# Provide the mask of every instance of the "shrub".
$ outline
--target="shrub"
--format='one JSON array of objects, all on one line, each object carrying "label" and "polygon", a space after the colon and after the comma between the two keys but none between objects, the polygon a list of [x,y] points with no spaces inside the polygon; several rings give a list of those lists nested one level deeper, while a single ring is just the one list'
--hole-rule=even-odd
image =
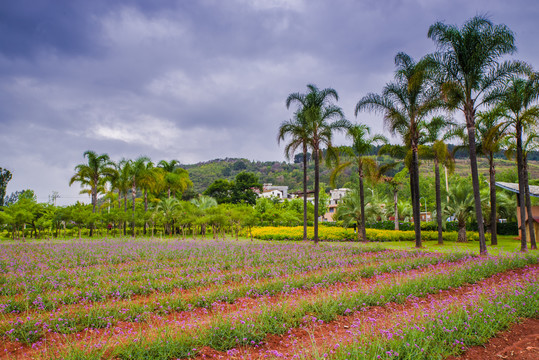
[{"label": "shrub", "polygon": [[[262,240],[303,240],[303,227],[299,226],[297,227],[258,227],[253,229],[252,233],[254,237]],[[388,241],[415,241],[415,231],[403,231],[371,229],[366,229],[367,237],[370,241],[377,241],[381,242]],[[357,235],[353,229],[346,229],[342,228],[321,226],[319,229],[319,239],[329,241],[357,241]],[[435,241],[439,238],[437,231],[422,231],[421,236],[423,241]],[[449,241],[457,241],[457,232],[444,232],[444,240]],[[478,233],[474,232],[467,232],[468,241],[478,241]],[[312,239],[313,235],[313,228],[308,228],[307,237]],[[490,234],[486,234],[487,239],[490,240]]]}]

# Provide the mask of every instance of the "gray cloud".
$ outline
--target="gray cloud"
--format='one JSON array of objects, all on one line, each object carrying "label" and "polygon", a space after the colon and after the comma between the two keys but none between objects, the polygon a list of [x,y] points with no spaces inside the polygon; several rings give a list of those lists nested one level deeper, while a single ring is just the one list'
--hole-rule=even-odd
[{"label": "gray cloud", "polygon": [[[376,1],[274,0],[196,1],[92,0],[23,0],[0,2],[0,140],[4,147],[0,157],[0,166],[13,170],[14,176],[7,192],[29,187],[36,190],[42,202],[52,190],[59,191],[67,204],[76,199],[79,188],[67,186],[75,165],[83,160],[82,153],[89,149],[108,154],[115,160],[147,155],[155,161],[176,158],[185,163],[228,157],[244,157],[254,160],[283,160],[282,149],[275,142],[277,126],[293,114],[283,104],[289,92],[304,92],[308,83],[335,88],[341,96],[339,104],[352,121],[355,103],[368,92],[378,92],[392,78],[394,69],[393,56],[401,50],[417,59],[436,48],[426,35],[429,25],[437,21],[460,24],[478,13],[487,13],[495,23],[505,23],[516,33],[519,52],[516,56],[537,66],[538,52],[535,42],[539,6],[533,1],[470,1],[392,0]],[[381,118],[372,114],[360,114],[357,120],[366,123],[377,132],[383,131]]]}]

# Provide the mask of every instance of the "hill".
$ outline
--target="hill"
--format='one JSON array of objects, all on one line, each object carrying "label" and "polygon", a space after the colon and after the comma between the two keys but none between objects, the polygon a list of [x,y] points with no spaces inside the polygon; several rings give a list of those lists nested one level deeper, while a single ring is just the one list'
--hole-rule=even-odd
[{"label": "hill", "polygon": [[[203,191],[214,181],[221,178],[233,180],[238,173],[242,171],[254,172],[258,176],[261,183],[271,183],[275,185],[288,185],[291,192],[301,190],[303,176],[301,163],[291,163],[275,161],[252,161],[242,158],[226,158],[224,159],[216,159],[200,163],[180,166],[189,171],[190,178],[194,184],[194,190],[199,193]],[[498,174],[513,172],[516,179],[516,164],[512,161],[501,159],[496,159],[496,170]],[[339,178],[336,183],[336,187],[342,187],[348,182],[357,180],[356,168],[352,167],[346,170]],[[469,159],[456,159],[455,173],[464,176],[468,176],[470,172]],[[433,161],[421,161],[420,171],[422,176],[433,176]],[[530,180],[539,179],[539,161],[529,161]],[[486,158],[478,158],[479,172],[488,178],[488,162]],[[331,170],[321,163],[321,172],[320,181],[328,185]],[[314,163],[309,161],[309,182],[311,185],[314,171]],[[380,163],[395,161],[387,156],[382,156],[377,159]],[[399,171],[404,165],[400,164],[393,172]]]}]

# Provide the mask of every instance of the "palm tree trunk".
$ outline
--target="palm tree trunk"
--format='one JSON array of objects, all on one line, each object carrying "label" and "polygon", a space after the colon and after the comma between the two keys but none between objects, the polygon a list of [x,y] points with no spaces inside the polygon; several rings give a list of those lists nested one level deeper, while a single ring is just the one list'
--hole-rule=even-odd
[{"label": "palm tree trunk", "polygon": [[[118,189],[118,211],[122,210],[121,209],[121,191],[122,190]],[[118,222],[118,227],[120,230],[121,231],[122,226],[122,222],[120,219]]]},{"label": "palm tree trunk", "polygon": [[411,179],[412,201],[413,215],[414,219],[415,241],[415,248],[422,248],[421,235],[420,215],[419,190],[418,161],[417,145],[412,148],[412,160],[410,172]]},{"label": "palm tree trunk", "polygon": [[[92,188],[91,192],[92,200],[92,213],[95,213],[96,209],[97,201],[97,190],[96,188]],[[93,235],[93,224],[90,224],[90,231],[89,236],[92,237]]]},{"label": "palm tree trunk", "polygon": [[361,223],[359,227],[358,228],[358,235],[361,230],[361,233],[362,241],[366,242],[367,240],[366,236],[365,213],[364,198],[365,200],[364,193],[363,173],[361,167],[358,168],[359,184],[360,196],[361,218]]},{"label": "palm tree trunk", "polygon": [[303,240],[306,241],[307,239],[307,213],[308,209],[307,204],[307,145],[305,142],[303,145],[303,211]]},{"label": "palm tree trunk", "polygon": [[398,203],[398,189],[395,187],[393,190],[394,203],[394,207],[395,225],[395,230],[399,231],[399,222]]},{"label": "palm tree trunk", "polygon": [[517,149],[516,148],[518,178],[519,184],[518,205],[520,209],[520,217],[521,223],[520,227],[521,237],[521,251],[526,253],[527,249],[526,228],[525,224],[526,216],[525,198],[524,175],[523,157],[522,144],[522,126],[518,121],[516,127]]},{"label": "palm tree trunk", "polygon": [[[468,134],[469,142],[469,150],[472,181],[477,224],[478,224],[478,230],[480,250],[480,255],[487,255],[487,251],[484,230],[484,225],[482,213],[480,191],[477,163],[476,145],[475,136],[475,125],[473,111],[467,108],[465,114]],[[473,105],[469,108],[473,110]]]},{"label": "palm tree trunk", "polygon": [[439,163],[437,158],[435,157],[434,161],[435,165],[435,180],[436,202],[436,206],[438,234],[438,244],[441,245],[443,244],[443,237],[442,220],[441,197],[441,189],[440,178]]},{"label": "palm tree trunk", "polygon": [[136,191],[136,183],[137,182],[133,181],[132,186],[132,233],[133,239],[135,236],[135,209]]},{"label": "palm tree trunk", "polygon": [[[144,191],[144,212],[146,213],[148,209],[148,191],[146,188]],[[147,231],[147,227],[148,225],[146,221],[145,221],[143,230],[143,234],[146,235]]]},{"label": "palm tree trunk", "polygon": [[[126,215],[127,213],[127,189],[124,193],[124,211]],[[123,228],[124,236],[126,236],[127,230],[127,215],[126,217],[126,221],[123,222]]]},{"label": "palm tree trunk", "polygon": [[318,205],[319,199],[319,150],[317,146],[313,150],[315,166],[314,201],[314,243],[317,244],[319,240],[318,237],[318,215],[319,203]]},{"label": "palm tree trunk", "polygon": [[527,156],[523,156],[524,178],[525,196],[526,202],[526,206],[527,214],[529,229],[530,245],[530,249],[537,249],[534,227],[534,220],[533,216],[530,196],[529,185],[528,173]]},{"label": "palm tree trunk", "polygon": [[458,233],[457,242],[467,242],[466,227],[466,225],[464,221],[460,221],[460,219],[458,223],[459,228]]},{"label": "palm tree trunk", "polygon": [[495,173],[495,169],[493,153],[491,153],[489,157],[489,166],[490,188],[490,203],[491,207],[490,222],[491,242],[491,245],[497,245],[497,213],[496,196]]}]

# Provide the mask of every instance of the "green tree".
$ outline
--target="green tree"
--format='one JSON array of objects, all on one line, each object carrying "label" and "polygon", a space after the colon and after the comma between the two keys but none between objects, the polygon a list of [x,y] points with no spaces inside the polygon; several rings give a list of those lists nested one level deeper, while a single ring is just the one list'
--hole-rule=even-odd
[{"label": "green tree", "polygon": [[405,167],[398,173],[392,177],[387,175],[389,173],[396,167],[399,165],[399,162],[392,162],[381,165],[375,164],[373,166],[367,168],[367,175],[371,182],[376,185],[383,182],[389,186],[393,194],[393,210],[389,205],[386,211],[386,215],[393,215],[394,217],[395,230],[399,230],[399,218],[398,195],[399,189],[407,172]]},{"label": "green tree", "polygon": [[501,120],[504,112],[498,107],[487,111],[477,113],[476,132],[477,150],[487,157],[489,165],[490,195],[490,219],[488,225],[491,235],[491,245],[497,245],[497,212],[495,176],[496,172],[495,167],[495,154],[502,150],[507,138],[506,130],[507,126]]},{"label": "green tree", "polygon": [[440,164],[453,170],[454,166],[454,162],[445,140],[452,136],[451,132],[444,132],[449,128],[456,125],[452,122],[441,116],[437,116],[432,118],[429,122],[424,123],[424,128],[421,143],[431,145],[420,148],[421,156],[430,159],[434,160],[435,180],[436,214],[438,237],[438,244],[442,246],[443,242],[442,204],[441,197]]},{"label": "green tree", "polygon": [[[363,222],[365,217],[364,203],[363,205],[359,189],[353,188],[343,197],[337,208],[334,218],[337,220],[343,220],[343,227],[349,227],[351,223],[361,224],[362,220]],[[357,231],[357,241],[366,241],[366,235],[362,235],[362,232],[359,228]]]},{"label": "green tree", "polygon": [[475,209],[478,226],[480,251],[483,255],[487,254],[482,212],[475,136],[475,114],[483,103],[488,92],[504,83],[509,76],[522,70],[524,66],[520,63],[507,61],[501,64],[497,63],[504,55],[512,53],[516,50],[513,33],[504,25],[495,25],[489,20],[481,16],[475,16],[464,24],[462,28],[440,22],[435,23],[429,28],[428,35],[438,45],[439,52],[430,57],[438,66],[437,74],[442,93],[447,102],[448,108],[459,109],[464,113],[469,141],[469,152]]},{"label": "green tree", "polygon": [[[533,135],[539,116],[539,106],[535,103],[539,97],[539,88],[538,75],[534,74],[527,79],[513,77],[509,80],[504,88],[498,89],[491,94],[491,98],[495,99],[503,111],[507,120],[506,124],[514,130],[519,193],[518,195],[519,203],[521,207],[520,218],[521,251],[527,251],[526,228],[526,212],[523,210],[527,208],[528,216],[531,217],[531,203],[529,199],[526,195],[529,191],[527,168],[527,162],[525,158],[525,147],[523,143],[523,133],[530,128]],[[531,248],[536,250],[535,234],[533,227],[533,222],[529,221],[530,229],[529,233],[530,237]]]},{"label": "green tree", "polygon": [[244,203],[246,204],[255,205],[257,197],[258,197],[254,190],[262,191],[262,185],[259,181],[258,176],[253,173],[247,172],[241,172],[236,175],[235,180],[233,184],[232,191],[232,202],[236,204]]},{"label": "green tree", "polygon": [[6,169],[4,169],[0,167],[0,207],[4,205],[4,201],[6,194],[7,185],[12,178],[12,175],[10,171]]},{"label": "green tree", "polygon": [[397,69],[395,75],[395,81],[386,85],[380,95],[371,93],[361,99],[357,104],[355,110],[356,116],[359,111],[366,110],[378,111],[384,114],[384,121],[392,134],[399,134],[410,151],[410,160],[405,162],[410,170],[410,187],[412,198],[416,247],[421,248],[420,208],[418,148],[419,144],[421,125],[428,115],[441,106],[437,93],[430,87],[428,61],[422,60],[416,63],[410,56],[404,53],[398,53],[395,58]]},{"label": "green tree", "polygon": [[[115,170],[112,162],[107,154],[98,155],[93,151],[88,150],[84,153],[84,157],[88,159],[86,164],[80,164],[75,167],[75,173],[70,180],[70,186],[75,182],[79,182],[82,187],[89,187],[89,189],[85,189],[80,192],[81,194],[86,193],[90,194],[92,205],[92,212],[95,214],[97,202],[97,195],[105,191],[105,185],[109,176],[113,176]],[[90,237],[93,233],[93,226],[90,230]]]},{"label": "green tree", "polygon": [[[307,174],[308,150],[310,130],[308,126],[307,119],[301,111],[295,111],[294,118],[280,124],[277,141],[279,143],[288,137],[289,141],[284,150],[286,157],[289,161],[298,148],[301,148],[302,152],[303,180],[303,240],[307,241]],[[292,101],[287,99],[287,108],[289,108]],[[293,95],[292,93],[289,97]]]},{"label": "green tree", "polygon": [[165,188],[167,192],[167,196],[170,198],[172,193],[175,197],[179,197],[178,195],[183,193],[186,189],[193,185],[192,181],[189,179],[189,175],[188,171],[178,166],[180,165],[179,160],[172,160],[167,162],[166,160],[161,160],[158,164],[159,168],[163,169],[164,173],[163,178]]},{"label": "green tree", "polygon": [[127,202],[128,192],[131,187],[131,168],[132,162],[124,158],[115,164],[115,172],[112,179],[112,187],[118,190],[118,207],[121,208],[121,199],[123,194],[124,206],[124,214],[120,220],[120,228],[123,224],[123,235],[126,236],[127,230],[127,219],[126,215],[128,210],[128,206]]},{"label": "green tree", "polygon": [[370,128],[365,125],[362,124],[351,126],[347,130],[347,136],[352,142],[351,147],[340,147],[340,153],[346,155],[350,160],[343,162],[338,161],[330,177],[331,184],[334,185],[336,176],[345,169],[353,165],[357,165],[359,182],[358,185],[360,193],[361,211],[361,221],[357,223],[359,226],[358,233],[361,232],[363,241],[366,241],[365,217],[364,213],[365,209],[364,178],[367,167],[371,168],[376,167],[376,161],[371,157],[364,156],[371,153],[376,143],[387,143],[387,139],[381,135],[370,136]]},{"label": "green tree", "polygon": [[149,167],[148,168],[148,163],[150,163],[150,159],[145,156],[141,156],[134,160],[135,161],[130,161],[130,181],[131,185],[132,205],[132,236],[135,237],[135,223],[136,209],[135,207],[137,190],[145,180],[153,176]]},{"label": "green tree", "polygon": [[164,230],[165,234],[172,235],[173,231],[173,221],[176,213],[180,208],[180,203],[177,198],[171,197],[172,198],[167,198],[159,202],[156,207],[156,211],[161,213],[163,217],[164,221]]},{"label": "green tree", "polygon": [[468,179],[460,178],[451,183],[449,194],[449,200],[445,207],[444,212],[447,216],[451,216],[455,218],[458,224],[458,235],[457,242],[467,242],[466,233],[466,222],[473,210],[474,203],[473,192],[469,185]]},{"label": "green tree", "polygon": [[216,179],[202,194],[212,197],[216,200],[218,204],[228,203],[232,203],[232,193],[235,183],[230,181],[226,179]]},{"label": "green tree", "polygon": [[345,130],[350,127],[350,123],[345,119],[341,108],[332,104],[332,101],[338,101],[338,94],[334,89],[330,88],[320,90],[314,85],[310,84],[306,86],[309,90],[307,94],[296,93],[290,94],[286,100],[287,108],[293,103],[298,104],[298,116],[302,117],[308,131],[308,135],[307,144],[312,151],[312,155],[314,160],[314,235],[314,242],[318,244],[318,221],[320,169],[320,160],[322,156],[322,148],[324,145],[330,155],[333,149],[332,140],[334,131]]}]

